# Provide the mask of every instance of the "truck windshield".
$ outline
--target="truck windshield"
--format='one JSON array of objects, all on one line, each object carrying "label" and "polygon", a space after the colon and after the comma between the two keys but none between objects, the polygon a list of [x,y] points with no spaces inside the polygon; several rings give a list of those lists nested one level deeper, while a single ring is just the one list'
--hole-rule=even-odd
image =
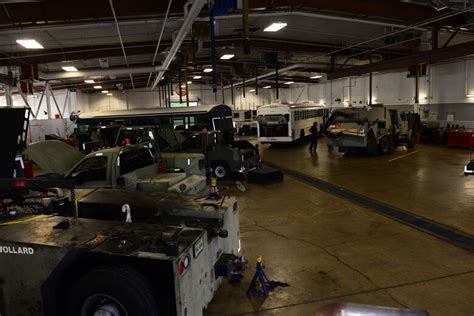
[{"label": "truck windshield", "polygon": [[264,116],[258,116],[257,118],[258,122],[259,134],[262,137],[270,137],[289,136],[288,115],[266,115]]},{"label": "truck windshield", "polygon": [[94,156],[96,157],[91,157],[84,160],[75,168],[71,172],[72,175],[78,175],[81,173],[84,173],[83,180],[92,181],[105,181],[107,177],[107,157],[103,156]]},{"label": "truck windshield", "polygon": [[119,158],[120,160],[120,174],[125,174],[133,171],[137,169],[142,168],[154,164],[154,161],[152,156],[147,148],[139,148],[135,150],[126,151],[121,154]]}]

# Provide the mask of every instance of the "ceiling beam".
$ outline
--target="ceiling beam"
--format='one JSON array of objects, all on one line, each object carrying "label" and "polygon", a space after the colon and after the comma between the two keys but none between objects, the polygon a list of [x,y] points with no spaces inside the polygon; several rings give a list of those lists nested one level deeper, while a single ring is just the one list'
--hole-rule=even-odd
[{"label": "ceiling beam", "polygon": [[345,77],[362,75],[371,72],[384,71],[409,67],[409,66],[428,63],[429,64],[474,54],[474,41],[442,48],[436,50],[423,52],[416,54],[392,59],[370,64],[348,68],[327,74],[328,80],[331,80]]},{"label": "ceiling beam", "polygon": [[[46,0],[41,2],[21,3],[4,3],[5,9],[0,10],[0,24],[13,24],[24,23],[30,25],[35,22],[62,21],[77,21],[82,20],[97,21],[106,18],[111,19],[112,15],[107,1],[88,0],[74,1]],[[114,6],[119,17],[154,16],[160,16],[165,13],[168,5],[167,1],[146,0],[134,1],[132,6],[129,1],[118,1]],[[182,14],[185,0],[174,0],[172,4],[170,12]]]},{"label": "ceiling beam", "polygon": [[435,17],[446,11],[438,12],[433,8],[407,3],[403,3],[398,0],[360,0],[356,1],[350,0],[320,0],[316,1],[312,0],[252,0],[250,4],[250,9],[283,9],[290,10],[303,9],[343,14],[359,18],[363,17],[368,20],[381,20],[402,21],[408,24],[413,22]]}]

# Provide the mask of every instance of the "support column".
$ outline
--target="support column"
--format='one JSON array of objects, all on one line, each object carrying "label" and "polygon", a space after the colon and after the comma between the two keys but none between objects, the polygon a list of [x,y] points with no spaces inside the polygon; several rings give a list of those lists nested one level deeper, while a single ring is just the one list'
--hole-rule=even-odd
[{"label": "support column", "polygon": [[45,88],[46,107],[47,115],[48,119],[52,119],[51,110],[51,101],[50,94],[49,83],[46,83]]},{"label": "support column", "polygon": [[6,86],[5,84],[5,88],[6,106],[9,107],[13,107],[13,103],[11,90],[11,86],[7,84]]},{"label": "support column", "polygon": [[439,45],[438,47],[439,29],[439,25],[435,24],[433,24],[432,27],[432,32],[431,30],[432,35],[431,42],[431,49],[434,50],[438,49]]}]

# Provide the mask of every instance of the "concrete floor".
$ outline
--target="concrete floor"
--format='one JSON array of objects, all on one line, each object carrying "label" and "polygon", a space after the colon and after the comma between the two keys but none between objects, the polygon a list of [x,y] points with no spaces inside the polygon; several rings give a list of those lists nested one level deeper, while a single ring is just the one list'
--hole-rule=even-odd
[{"label": "concrete floor", "polygon": [[[241,232],[244,255],[249,259],[250,265],[241,284],[236,286],[224,283],[205,315],[311,315],[322,305],[337,301],[425,309],[432,315],[474,315],[474,255],[465,250],[304,184],[288,176],[283,183],[266,186],[251,185],[246,193],[237,192],[241,210]],[[474,178],[462,177],[462,165],[469,157],[469,152],[438,147],[419,146],[416,153],[391,161],[407,153],[376,157],[344,157],[338,153],[329,154],[326,147],[320,146],[318,156],[311,156],[304,145],[281,148],[261,149],[264,159],[313,175],[432,219],[472,233],[474,229],[473,215],[469,213],[468,204],[474,202]],[[290,287],[275,289],[267,299],[246,298],[245,291],[253,275],[256,255],[263,255],[267,274],[271,279],[290,283]]]}]

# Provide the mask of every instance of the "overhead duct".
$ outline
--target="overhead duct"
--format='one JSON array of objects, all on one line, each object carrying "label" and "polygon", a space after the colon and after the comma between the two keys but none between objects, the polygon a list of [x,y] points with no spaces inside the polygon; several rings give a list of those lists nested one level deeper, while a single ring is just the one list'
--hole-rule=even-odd
[{"label": "overhead duct", "polygon": [[[156,88],[164,73],[167,70],[173,59],[176,55],[192,25],[198,16],[201,10],[206,3],[206,0],[196,0],[192,2],[188,0],[184,6],[185,15],[183,23],[180,29],[173,41],[173,44],[170,49],[162,65],[162,70],[160,70],[152,85],[152,89]],[[188,9],[189,5],[191,7]]]},{"label": "overhead duct", "polygon": [[108,69],[101,68],[97,68],[72,72],[59,71],[57,72],[39,72],[39,78],[45,80],[53,80],[79,78],[97,76],[110,76],[128,74],[132,74],[154,72],[162,71],[163,70],[162,66],[143,66],[139,67],[128,67],[106,68]]},{"label": "overhead duct", "polygon": [[[288,71],[300,69],[320,69],[323,65],[323,67],[327,67],[327,65],[315,64],[294,64],[289,66],[273,71],[267,73],[248,80],[245,80],[245,82],[250,82],[256,80],[260,80],[275,76],[277,75],[277,71],[279,75]],[[235,83],[232,85],[228,85],[223,87],[223,89],[228,89],[232,87],[237,87],[243,85],[244,85],[244,81],[240,81],[242,82]]]}]

